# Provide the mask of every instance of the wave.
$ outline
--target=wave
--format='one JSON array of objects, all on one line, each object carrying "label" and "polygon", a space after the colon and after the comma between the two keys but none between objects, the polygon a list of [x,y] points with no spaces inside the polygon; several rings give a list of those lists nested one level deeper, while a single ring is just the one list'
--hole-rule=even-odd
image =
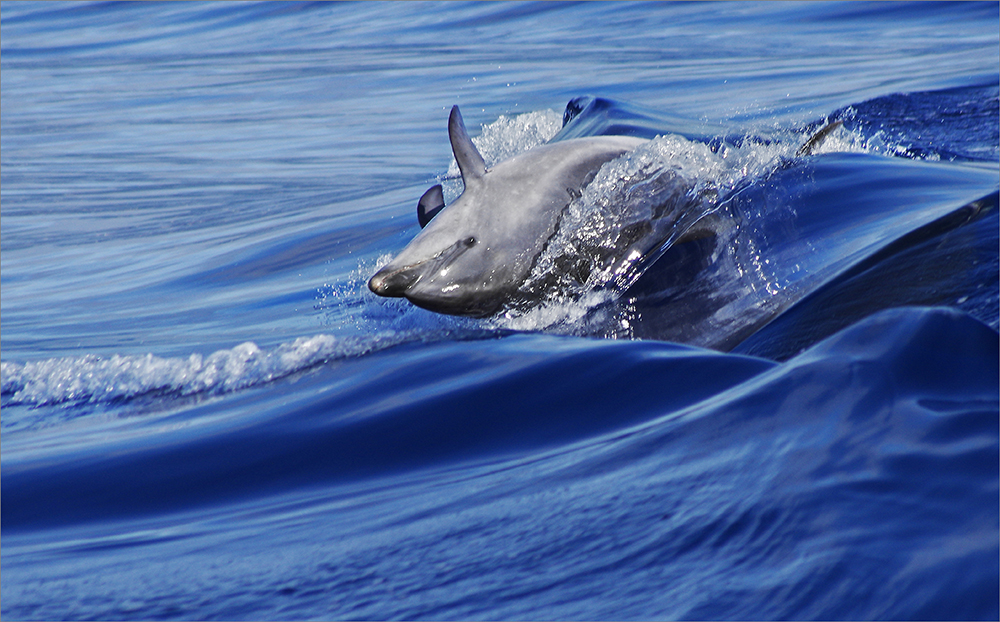
[{"label": "wave", "polygon": [[[662,132],[634,151],[606,164],[567,210],[561,229],[537,264],[526,287],[554,291],[529,309],[513,309],[486,321],[439,317],[400,302],[378,299],[367,292],[364,280],[389,258],[363,260],[346,281],[323,286],[318,292],[316,309],[334,333],[302,337],[264,350],[251,341],[206,355],[171,358],[149,355],[65,357],[27,362],[1,363],[3,404],[49,405],[67,402],[106,403],[151,393],[182,395],[223,393],[268,382],[334,359],[358,356],[409,341],[451,337],[472,338],[511,329],[622,338],[651,337],[728,349],[748,336],[748,327],[758,327],[824,283],[862,263],[882,247],[926,222],[923,193],[906,209],[893,208],[894,224],[884,225],[859,255],[857,235],[844,235],[853,218],[867,222],[871,212],[859,206],[846,210],[825,200],[811,206],[803,197],[844,188],[844,174],[863,178],[851,191],[855,204],[868,180],[897,177],[906,185],[919,176],[924,187],[947,186],[955,195],[956,183],[982,184],[983,171],[895,166],[881,159],[852,163],[830,158],[836,150],[880,158],[884,143],[864,138],[846,123],[831,134],[812,157],[798,165],[793,154],[814,127],[791,131],[781,140],[765,140],[749,134],[704,142]],[[610,131],[639,134],[674,128],[676,120],[655,119],[609,100],[580,99],[571,101],[563,118],[550,109],[501,118],[485,126],[475,141],[489,163],[503,160],[547,141],[574,137],[579,126],[596,135]],[[625,287],[606,288],[630,266],[606,260],[620,244],[616,232],[639,230],[639,240],[664,240],[655,255],[638,264]],[[687,246],[670,247],[699,220],[715,211],[726,221],[695,241],[696,252],[715,264],[711,271],[695,265],[695,281],[681,280],[693,269],[678,259]],[[790,234],[790,214],[802,221],[833,210],[842,212],[826,228],[810,231],[810,238]],[[850,118],[863,129],[863,112],[877,106],[866,104],[844,109],[832,117]],[[686,292],[687,303],[662,306],[679,284]],[[981,283],[970,284],[968,298],[983,308]],[[460,192],[457,168],[443,176],[453,194]],[[846,248],[816,253],[817,245],[844,239]],[[753,347],[746,350],[786,358],[790,352]],[[654,212],[669,202],[679,207],[670,218]],[[807,341],[794,340],[799,351],[833,330],[826,330]],[[906,300],[893,298],[870,307],[869,312]],[[794,282],[807,272],[813,282],[808,288]],[[564,257],[575,257],[576,267],[568,270]],[[777,211],[762,213],[759,206],[777,206]],[[698,306],[701,324],[690,312]],[[854,254],[845,264],[845,250]]]},{"label": "wave", "polygon": [[[875,495],[873,501],[907,504],[930,484],[918,465],[954,456],[966,488],[978,486],[972,474],[995,487],[997,333],[964,314],[940,308],[891,310],[877,314],[825,340],[785,364],[664,343],[585,340],[522,334],[482,348],[481,344],[451,341],[394,354],[361,358],[350,368],[330,369],[254,398],[213,405],[207,419],[197,410],[153,424],[135,420],[126,431],[74,439],[72,447],[47,447],[40,438],[4,458],[4,534],[93,520],[120,520],[290,495],[292,491],[345,486],[350,490],[378,490],[391,475],[419,488],[427,472],[448,472],[475,487],[482,476],[500,486],[512,468],[521,474],[512,481],[562,489],[567,464],[573,481],[626,474],[629,482],[648,469],[680,486],[732,487],[732,494],[693,502],[692,510],[714,512],[727,525],[732,503],[748,512],[793,511],[802,506],[782,500],[787,496],[843,513],[843,508],[824,500],[824,494],[885,481],[893,496]],[[676,537],[690,529],[715,531],[712,520],[697,526],[684,517],[687,497],[672,486],[662,491],[663,512],[676,517],[664,523]],[[850,462],[856,445],[877,453],[881,466]],[[747,469],[767,474],[757,484],[773,492],[744,490]],[[450,486],[451,477],[436,476],[436,487]],[[520,499],[521,493],[504,492],[496,499]]]}]

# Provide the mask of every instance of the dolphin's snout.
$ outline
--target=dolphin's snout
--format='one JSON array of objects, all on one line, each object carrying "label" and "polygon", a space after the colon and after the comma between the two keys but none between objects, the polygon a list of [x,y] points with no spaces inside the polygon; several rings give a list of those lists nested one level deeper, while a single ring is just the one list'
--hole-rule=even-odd
[{"label": "dolphin's snout", "polygon": [[403,269],[395,270],[383,270],[378,272],[369,280],[368,285],[369,289],[374,293],[380,296],[387,297],[402,297],[405,293],[419,278],[419,274],[411,270]]},{"label": "dolphin's snout", "polygon": [[[398,297],[407,296],[415,304],[413,286],[425,276],[429,276],[432,282],[435,274],[442,276],[447,272],[446,268],[470,248],[476,245],[476,240],[473,236],[462,239],[428,259],[399,268],[393,268],[393,264],[387,266],[373,276],[368,283],[369,289],[377,295],[388,297]],[[438,287],[422,293],[422,296],[440,296],[441,283]]]}]

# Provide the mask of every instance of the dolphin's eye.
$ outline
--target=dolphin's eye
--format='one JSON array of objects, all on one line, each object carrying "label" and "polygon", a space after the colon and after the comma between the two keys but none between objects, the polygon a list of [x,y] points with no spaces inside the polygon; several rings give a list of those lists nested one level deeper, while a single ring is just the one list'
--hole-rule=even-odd
[{"label": "dolphin's eye", "polygon": [[464,243],[466,247],[470,247],[474,246],[477,242],[476,238],[470,236],[464,240]]}]

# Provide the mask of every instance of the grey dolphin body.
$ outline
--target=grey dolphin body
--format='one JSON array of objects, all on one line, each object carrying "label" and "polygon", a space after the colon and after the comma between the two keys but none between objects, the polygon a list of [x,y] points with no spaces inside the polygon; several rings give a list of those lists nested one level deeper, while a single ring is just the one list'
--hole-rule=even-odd
[{"label": "grey dolphin body", "polygon": [[[420,199],[417,212],[422,231],[387,265],[369,280],[369,289],[380,296],[407,298],[411,303],[436,312],[480,317],[494,314],[505,305],[517,303],[537,261],[555,236],[567,207],[593,179],[602,165],[649,141],[633,137],[605,136],[570,139],[541,145],[487,169],[483,159],[469,137],[456,105],[449,118],[449,138],[465,185],[462,195],[445,209],[441,185],[432,186]],[[600,254],[612,246],[615,257],[596,258],[584,256],[563,258],[572,275],[575,265],[584,265],[583,273],[602,262],[615,268],[616,273],[625,275],[638,257],[645,261],[655,260],[660,239],[651,227],[674,228],[682,236],[673,242],[709,235],[720,226],[717,218],[705,211],[701,198],[692,194],[690,184],[672,173],[662,177],[650,222],[620,228],[596,250]],[[828,123],[799,149],[798,156],[810,155],[841,122]]]},{"label": "grey dolphin body", "polygon": [[449,118],[449,136],[465,187],[461,196],[445,209],[440,185],[427,190],[418,205],[418,217],[424,229],[386,266],[369,280],[369,289],[380,296],[407,298],[413,304],[436,312],[483,317],[497,312],[529,275],[534,264],[555,232],[565,208],[588,184],[602,165],[648,141],[632,137],[608,136],[572,139],[538,146],[488,169],[468,135],[456,105]]}]

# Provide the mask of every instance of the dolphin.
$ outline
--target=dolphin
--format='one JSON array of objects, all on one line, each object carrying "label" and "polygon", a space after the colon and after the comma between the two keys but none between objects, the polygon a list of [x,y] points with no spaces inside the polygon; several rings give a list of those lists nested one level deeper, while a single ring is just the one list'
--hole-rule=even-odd
[{"label": "dolphin", "polygon": [[[441,185],[434,185],[418,201],[417,214],[422,230],[394,259],[368,280],[369,289],[380,297],[404,297],[416,306],[444,314],[486,317],[515,302],[538,259],[557,232],[564,212],[596,175],[602,165],[650,141],[628,136],[581,137],[540,145],[489,168],[468,135],[458,105],[451,109],[448,126],[450,142],[464,185],[463,193],[446,209]],[[657,251],[648,247],[650,239],[630,238],[630,232],[622,231],[613,245],[623,251],[625,265],[639,257],[655,259]],[[828,123],[798,150],[797,156],[810,155],[839,123]],[[679,187],[666,194],[683,203],[687,187]],[[692,226],[683,239],[706,234]],[[698,217],[712,227],[711,217]],[[672,176],[666,183],[684,183]]]},{"label": "dolphin", "polygon": [[396,257],[369,280],[369,289],[380,296],[403,297],[419,307],[446,314],[486,317],[497,312],[526,279],[549,239],[555,234],[563,211],[593,178],[602,165],[648,141],[635,137],[605,136],[573,139],[540,145],[489,168],[468,135],[458,106],[453,106],[449,119],[449,139],[465,185],[461,196],[445,208],[441,185],[432,186],[419,200],[417,211],[422,230]]}]

